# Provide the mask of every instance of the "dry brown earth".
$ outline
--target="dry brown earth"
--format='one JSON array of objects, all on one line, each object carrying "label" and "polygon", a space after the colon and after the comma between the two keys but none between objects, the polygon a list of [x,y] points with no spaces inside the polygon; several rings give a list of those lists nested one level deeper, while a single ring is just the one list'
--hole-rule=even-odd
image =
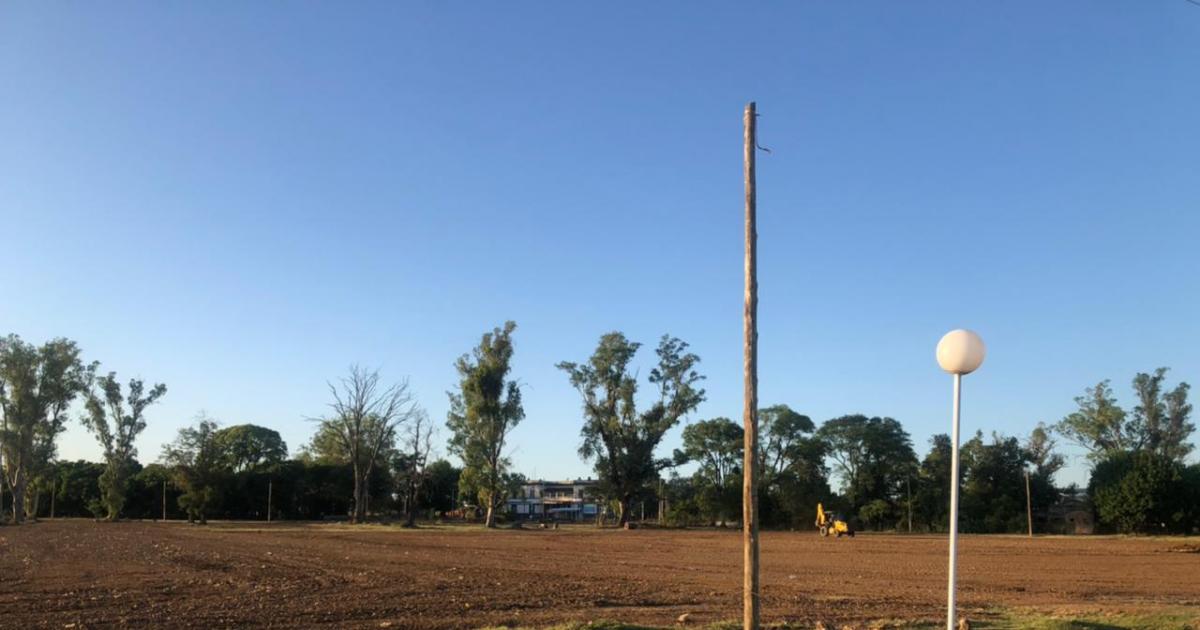
[{"label": "dry brown earth", "polygon": [[[283,524],[269,526],[230,524],[194,527],[178,523],[99,523],[63,520],[0,528],[0,628],[170,627],[264,627],[463,628],[502,624],[543,625],[561,621],[603,619],[670,625],[684,612],[697,624],[740,616],[740,536],[735,531],[609,530],[575,527],[554,531],[365,527]],[[975,617],[1004,607],[1083,612],[1135,612],[1200,607],[1200,554],[1174,552],[1191,541],[1151,538],[966,536],[962,542],[960,603]],[[860,621],[872,619],[936,619],[943,615],[946,539],[938,536],[861,535],[854,539],[822,539],[810,532],[767,532],[762,535],[764,617],[771,621]]]}]

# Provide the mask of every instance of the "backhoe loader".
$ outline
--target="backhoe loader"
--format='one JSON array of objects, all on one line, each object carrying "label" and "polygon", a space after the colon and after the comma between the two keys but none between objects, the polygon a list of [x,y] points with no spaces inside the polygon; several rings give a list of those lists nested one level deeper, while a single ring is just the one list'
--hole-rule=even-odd
[{"label": "backhoe loader", "polygon": [[835,512],[826,512],[823,508],[822,504],[818,503],[816,525],[821,536],[826,537],[831,533],[839,538],[843,535],[854,537],[855,533],[847,521]]}]

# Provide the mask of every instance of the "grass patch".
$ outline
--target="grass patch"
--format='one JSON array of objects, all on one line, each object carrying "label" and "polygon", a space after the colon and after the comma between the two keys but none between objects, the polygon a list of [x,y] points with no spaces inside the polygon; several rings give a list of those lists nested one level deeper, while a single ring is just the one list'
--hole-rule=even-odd
[{"label": "grass patch", "polygon": [[[1200,630],[1200,611],[1181,612],[1090,614],[1076,615],[1029,612],[997,612],[995,616],[988,619],[971,620],[970,628],[980,630]],[[537,628],[500,626],[484,628],[479,630],[678,630],[682,628],[697,630],[741,630],[741,622],[733,620],[702,624],[651,626],[604,620],[587,622],[571,622]],[[936,630],[944,627],[944,621],[933,623],[891,619],[847,624],[826,622],[825,627],[836,630],[846,627],[861,630],[903,629],[908,630]],[[777,623],[762,625],[765,630],[812,630],[816,623]]]},{"label": "grass patch", "polygon": [[991,630],[1027,629],[1032,630],[1200,630],[1200,611],[1181,612],[1177,610],[1151,613],[1074,614],[1018,613],[1008,613],[995,620],[983,621],[971,627]]}]

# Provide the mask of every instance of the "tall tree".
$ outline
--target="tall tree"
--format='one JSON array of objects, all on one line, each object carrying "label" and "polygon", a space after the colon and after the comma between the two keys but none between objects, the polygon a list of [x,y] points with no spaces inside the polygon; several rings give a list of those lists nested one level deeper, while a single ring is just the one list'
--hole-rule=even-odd
[{"label": "tall tree", "polygon": [[961,451],[963,475],[962,498],[962,519],[964,531],[981,533],[1022,531],[1026,522],[1026,502],[1024,476],[1027,459],[1018,439],[993,433],[991,441],[985,441],[982,432],[977,432],[975,436],[964,444]]},{"label": "tall tree", "polygon": [[917,461],[910,437],[899,422],[891,418],[871,417],[860,415],[848,415],[826,421],[817,434],[827,445],[829,454],[842,479],[851,512],[855,513],[866,504],[877,499],[893,504],[905,489],[905,483],[916,471]]},{"label": "tall tree", "polygon": [[229,468],[235,472],[241,472],[281,463],[287,458],[287,445],[276,430],[252,424],[243,424],[218,429],[213,437]]},{"label": "tall tree", "polygon": [[758,413],[760,440],[759,458],[762,475],[759,482],[764,485],[770,485],[774,479],[789,471],[805,477],[817,476],[823,465],[824,444],[813,436],[815,425],[808,416],[800,414],[782,404],[760,409]]},{"label": "tall tree", "polygon": [[1109,452],[1130,450],[1136,447],[1138,437],[1136,428],[1127,426],[1125,411],[1119,406],[1110,386],[1110,381],[1104,380],[1093,387],[1087,388],[1084,395],[1074,398],[1079,409],[1065,417],[1055,425],[1055,430],[1072,442],[1088,450],[1090,459],[1099,459]]},{"label": "tall tree", "polygon": [[776,405],[759,410],[759,504],[763,522],[792,526],[811,520],[811,511],[816,503],[826,499],[829,493],[826,464],[826,444],[814,435],[815,425],[809,417],[795,412],[786,405]]},{"label": "tall tree", "polygon": [[1168,368],[1159,368],[1152,373],[1138,373],[1131,382],[1138,403],[1129,415],[1118,405],[1107,380],[1085,390],[1085,395],[1075,398],[1079,410],[1067,416],[1054,426],[1055,430],[1071,441],[1087,449],[1093,461],[1101,460],[1114,453],[1146,450],[1182,462],[1193,447],[1187,440],[1196,427],[1189,421],[1192,407],[1187,401],[1188,383],[1179,383],[1173,390],[1165,391],[1163,385]]},{"label": "tall tree", "polygon": [[713,419],[700,421],[685,427],[682,434],[682,448],[674,451],[674,464],[679,465],[692,462],[699,465],[692,479],[698,486],[702,507],[711,519],[726,521],[740,510],[740,473],[742,465],[744,429],[738,424],[723,416]]},{"label": "tall tree", "polygon": [[602,336],[596,350],[587,363],[560,362],[557,367],[568,373],[571,384],[582,394],[584,421],[580,453],[585,459],[594,460],[601,490],[619,505],[619,522],[622,526],[629,521],[631,500],[646,484],[656,479],[660,470],[670,464],[670,460],[656,458],[654,452],[664,434],[704,400],[705,391],[697,385],[704,378],[694,370],[700,358],[687,351],[688,344],[664,334],[656,351],[659,362],[649,375],[649,382],[659,388],[658,399],[640,414],[636,411],[635,398],[638,386],[636,378],[629,372],[629,364],[641,345],[630,341],[620,332],[612,332]]},{"label": "tall tree", "polygon": [[724,416],[707,420],[702,420],[686,426],[682,433],[682,448],[675,451],[674,460],[677,465],[693,462],[698,463],[698,474],[714,486],[723,487],[732,476],[739,472],[742,458],[743,428]]},{"label": "tall tree", "polygon": [[1026,459],[1030,468],[1030,502],[1035,513],[1045,516],[1050,507],[1059,500],[1060,492],[1054,482],[1054,477],[1065,464],[1065,458],[1055,451],[1056,443],[1052,436],[1051,429],[1043,423],[1039,424],[1031,433],[1025,444]]},{"label": "tall tree", "polygon": [[1133,409],[1131,426],[1135,428],[1138,440],[1137,448],[1143,447],[1158,453],[1163,434],[1165,407],[1162,397],[1162,385],[1168,368],[1160,367],[1151,374],[1138,372],[1133,379],[1132,384],[1138,403]]},{"label": "tall tree", "polygon": [[458,391],[448,393],[450,404],[447,421],[450,432],[449,450],[463,461],[462,483],[471,488],[486,507],[485,527],[495,527],[496,510],[505,496],[505,474],[510,462],[503,452],[509,433],[524,417],[520,385],[509,377],[514,349],[512,339],[516,324],[509,320],[503,327],[484,334],[472,354],[463,354],[455,364],[460,378]]},{"label": "tall tree", "polygon": [[415,521],[415,517],[422,490],[426,485],[429,473],[428,469],[429,457],[432,450],[432,440],[433,428],[428,415],[422,412],[416,415],[403,436],[394,467],[403,505],[406,527],[412,527]]},{"label": "tall tree", "polygon": [[1137,373],[1133,380],[1133,388],[1139,404],[1133,410],[1134,425],[1140,430],[1139,446],[1170,459],[1183,461],[1192,448],[1187,439],[1195,428],[1188,420],[1192,407],[1187,402],[1187,393],[1190,386],[1186,383],[1181,383],[1173,390],[1164,393],[1163,383],[1169,368],[1161,367],[1150,373]]},{"label": "tall tree", "polygon": [[25,517],[26,491],[32,477],[43,473],[56,452],[56,438],[63,431],[70,404],[84,389],[95,368],[95,364],[84,366],[80,359],[80,351],[75,342],[61,338],[52,340],[39,347],[29,344],[15,334],[0,339],[0,453],[3,457],[3,476],[12,493],[12,520],[20,523]]},{"label": "tall tree", "polygon": [[176,482],[183,491],[177,502],[187,515],[189,523],[197,521],[201,524],[207,524],[207,517],[219,504],[221,482],[230,469],[230,460],[223,451],[217,422],[201,413],[194,426],[181,428],[175,441],[165,446],[162,458],[173,470]]},{"label": "tall tree", "polygon": [[1164,396],[1165,404],[1166,425],[1161,443],[1161,453],[1165,456],[1174,460],[1182,462],[1192,450],[1192,445],[1186,440],[1195,430],[1195,425],[1189,421],[1193,406],[1186,400],[1190,386],[1187,382],[1182,382]]},{"label": "tall tree", "polygon": [[913,500],[915,504],[914,511],[918,518],[932,531],[943,531],[948,528],[949,518],[949,499],[952,453],[950,436],[946,434],[936,434],[930,440],[930,450],[922,461],[916,476],[916,494]]},{"label": "tall tree", "polygon": [[393,445],[397,429],[420,412],[406,380],[387,386],[381,384],[378,371],[369,371],[356,365],[350,368],[348,376],[341,379],[338,384],[329,383],[329,389],[333,399],[331,416],[321,420],[321,429],[335,436],[349,461],[353,476],[353,500],[352,523],[362,523],[367,517],[368,480],[381,452]]},{"label": "tall tree", "polygon": [[146,426],[144,411],[166,393],[166,385],[157,383],[146,393],[142,379],[130,379],[128,386],[128,396],[123,395],[114,371],[97,379],[98,395],[89,388],[83,423],[97,438],[104,450],[105,470],[99,481],[101,492],[101,500],[106,510],[106,520],[118,519],[126,501],[127,483],[137,452],[133,442]]}]

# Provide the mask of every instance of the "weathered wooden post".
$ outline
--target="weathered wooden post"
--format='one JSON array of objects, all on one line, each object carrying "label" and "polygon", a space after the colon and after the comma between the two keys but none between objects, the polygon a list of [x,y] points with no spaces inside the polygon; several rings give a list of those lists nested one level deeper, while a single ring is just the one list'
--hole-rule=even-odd
[{"label": "weathered wooden post", "polygon": [[759,553],[756,480],[757,474],[757,332],[756,321],[757,299],[756,260],[756,188],[755,173],[756,131],[756,104],[752,101],[745,107],[744,118],[745,250],[744,274],[745,282],[743,331],[744,335],[744,393],[743,534],[744,569],[743,597],[744,603],[743,626],[745,630],[758,630],[760,617],[759,576]]}]

